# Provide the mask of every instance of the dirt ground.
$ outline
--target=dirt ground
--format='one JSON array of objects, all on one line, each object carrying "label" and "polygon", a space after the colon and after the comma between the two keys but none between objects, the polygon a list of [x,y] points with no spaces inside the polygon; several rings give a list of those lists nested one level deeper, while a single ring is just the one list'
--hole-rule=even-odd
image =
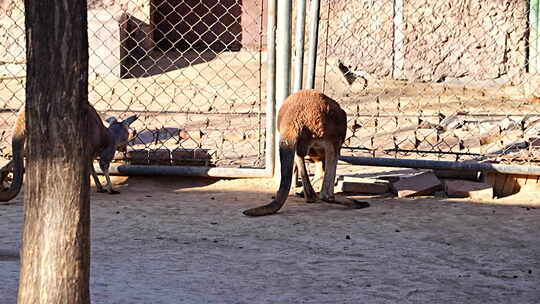
[{"label": "dirt ground", "polygon": [[[304,204],[301,198],[290,196],[284,208],[276,215],[259,218],[246,218],[240,211],[269,201],[275,190],[274,181],[266,179],[226,179],[116,177],[117,188],[123,193],[114,196],[92,192],[92,249],[91,294],[93,303],[540,303],[540,243],[538,239],[540,207],[538,198],[520,195],[485,203],[429,197],[413,199],[399,199],[386,196],[365,198],[371,206],[364,209],[347,209],[341,206],[328,204]],[[16,303],[23,206],[20,196],[11,203],[0,208],[0,303]],[[368,176],[374,172],[356,167],[348,171],[360,176]]]}]

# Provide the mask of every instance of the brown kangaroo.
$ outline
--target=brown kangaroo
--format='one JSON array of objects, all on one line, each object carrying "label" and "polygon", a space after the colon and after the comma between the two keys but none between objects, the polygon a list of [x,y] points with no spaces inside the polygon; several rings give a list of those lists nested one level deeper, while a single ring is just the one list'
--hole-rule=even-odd
[{"label": "brown kangaroo", "polygon": [[317,202],[317,195],[310,182],[304,160],[305,156],[309,155],[317,164],[317,175],[324,174],[320,196],[320,200],[328,202],[335,202],[334,187],[337,163],[341,147],[345,139],[347,128],[347,119],[346,114],[334,100],[320,92],[315,90],[303,90],[289,96],[284,102],[278,113],[278,128],[280,135],[279,150],[281,170],[280,185],[275,198],[269,204],[246,210],[242,213],[249,216],[261,216],[276,213],[284,204],[291,188],[293,171],[296,166],[302,179],[304,198],[307,203]]},{"label": "brown kangaroo", "polygon": [[[106,128],[96,110],[88,103],[86,109],[88,111],[87,122],[88,126],[89,146],[92,159],[90,166],[90,172],[95,182],[96,186],[98,192],[108,192],[112,194],[120,193],[113,189],[108,170],[111,161],[116,150],[124,148],[128,141],[129,134],[128,129],[130,124],[138,118],[136,114],[120,122],[113,117],[106,120],[110,125]],[[16,120],[12,138],[12,149],[13,157],[10,162],[0,169],[1,185],[9,171],[13,170],[13,179],[8,189],[0,191],[0,201],[8,201],[17,196],[21,189],[23,180],[24,170],[24,148],[26,135],[25,124],[25,112],[23,107],[19,112]],[[93,166],[93,160],[99,156],[99,164],[101,169],[106,178],[107,184],[107,190],[104,190],[98,178]]]}]

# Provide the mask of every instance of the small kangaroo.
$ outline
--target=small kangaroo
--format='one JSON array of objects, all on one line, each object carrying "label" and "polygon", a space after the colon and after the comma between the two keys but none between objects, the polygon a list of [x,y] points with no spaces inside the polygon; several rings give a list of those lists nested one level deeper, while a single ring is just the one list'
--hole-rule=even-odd
[{"label": "small kangaroo", "polygon": [[341,147],[345,139],[347,128],[347,119],[346,114],[336,101],[316,90],[302,90],[289,96],[284,102],[279,111],[277,124],[280,135],[279,150],[281,170],[280,185],[275,198],[269,204],[243,211],[246,216],[262,216],[276,213],[284,204],[291,188],[293,171],[296,166],[302,179],[304,198],[307,203],[317,202],[317,195],[310,182],[304,160],[307,154],[317,165],[317,175],[324,174],[320,196],[320,200],[328,202],[335,202],[334,187],[337,163]]},{"label": "small kangaroo", "polygon": [[[110,126],[106,128],[94,107],[87,103],[86,111],[88,111],[87,122],[88,126],[89,146],[92,159],[90,166],[90,172],[95,182],[96,186],[98,192],[107,192],[111,194],[115,194],[120,193],[113,189],[108,170],[116,150],[125,150],[129,139],[129,127],[139,116],[133,115],[122,121],[118,121],[113,117],[106,119]],[[19,112],[16,120],[12,138],[12,149],[13,157],[10,162],[0,169],[1,185],[9,171],[13,170],[13,179],[8,189],[0,192],[0,201],[8,201],[17,196],[21,189],[23,180],[24,170],[24,148],[26,135],[25,124],[25,112],[23,107]],[[98,178],[93,166],[93,160],[99,156],[99,165],[107,181],[107,190],[104,190]]]}]

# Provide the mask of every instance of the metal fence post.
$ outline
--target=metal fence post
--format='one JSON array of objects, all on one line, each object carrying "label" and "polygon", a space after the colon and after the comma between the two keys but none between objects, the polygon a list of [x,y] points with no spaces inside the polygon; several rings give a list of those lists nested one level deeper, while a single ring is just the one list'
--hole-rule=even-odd
[{"label": "metal fence post", "polygon": [[268,69],[267,76],[267,95],[266,118],[266,129],[265,168],[269,176],[273,175],[275,164],[276,146],[275,148],[276,136],[275,114],[276,112],[276,21],[277,17],[276,13],[277,5],[277,0],[268,0],[267,9],[268,10],[267,17],[267,65]]},{"label": "metal fence post", "polygon": [[311,88],[311,89],[315,87],[315,81],[316,67],[317,57],[318,37],[320,14],[320,0],[312,0],[310,13],[311,17],[310,36],[309,43],[308,58],[308,62],[307,79],[306,88]]},{"label": "metal fence post", "polygon": [[394,33],[393,42],[393,62],[392,75],[394,79],[403,79],[404,61],[404,33],[403,10],[403,0],[394,0],[394,6],[393,29]]},{"label": "metal fence post", "polygon": [[295,33],[295,54],[296,52],[295,61],[294,79],[293,86],[293,92],[296,92],[302,89],[303,80],[304,50],[305,23],[306,15],[306,0],[297,0],[296,32]]},{"label": "metal fence post", "polygon": [[[279,0],[277,8],[277,24],[276,47],[276,110],[279,110],[283,102],[288,96],[290,93],[291,67],[291,14],[292,0]],[[280,176],[279,155],[277,152],[274,159],[276,159],[274,173],[274,177],[278,178]],[[276,151],[278,147],[279,136],[276,136]]]},{"label": "metal fence post", "polygon": [[529,4],[529,47],[528,70],[531,73],[538,73],[538,49],[539,19],[539,0],[531,0]]}]

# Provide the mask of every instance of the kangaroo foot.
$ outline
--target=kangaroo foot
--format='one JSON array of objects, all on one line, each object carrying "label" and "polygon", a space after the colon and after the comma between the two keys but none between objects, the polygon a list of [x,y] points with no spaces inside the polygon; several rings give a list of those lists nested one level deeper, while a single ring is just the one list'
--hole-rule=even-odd
[{"label": "kangaroo foot", "polygon": [[112,195],[116,194],[120,194],[120,192],[116,190],[111,190],[106,192],[108,192],[108,193]]},{"label": "kangaroo foot", "polygon": [[109,192],[105,189],[101,188],[102,189],[97,189],[97,192],[100,193],[105,193]]}]

